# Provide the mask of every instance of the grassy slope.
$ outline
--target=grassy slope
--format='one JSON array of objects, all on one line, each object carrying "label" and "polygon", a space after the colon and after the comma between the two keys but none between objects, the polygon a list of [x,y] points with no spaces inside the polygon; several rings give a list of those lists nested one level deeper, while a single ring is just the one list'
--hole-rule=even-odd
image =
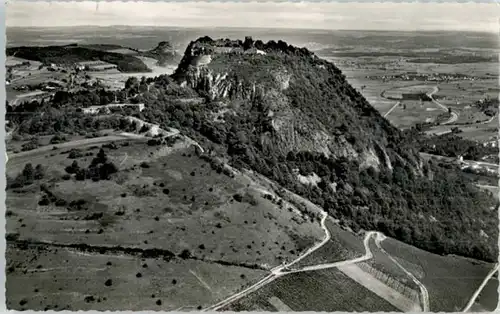
[{"label": "grassy slope", "polygon": [[[22,296],[35,297],[14,287],[14,282],[24,281],[53,291],[54,275],[64,282],[64,290],[71,298],[56,291],[40,304],[31,302],[24,307],[42,309],[51,303],[79,308],[81,299],[87,294],[106,296],[111,303],[82,305],[82,309],[96,309],[112,306],[116,309],[126,309],[119,301],[134,282],[136,270],[131,266],[140,264],[136,257],[119,264],[113,274],[122,285],[110,294],[99,287],[106,272],[100,272],[88,279],[92,284],[89,288],[79,287],[75,277],[61,279],[68,275],[68,269],[57,265],[65,259],[59,255],[67,249],[60,246],[82,243],[102,248],[111,246],[132,247],[139,250],[160,249],[178,254],[187,249],[197,259],[179,259],[181,265],[161,264],[157,267],[167,267],[170,274],[181,274],[199,266],[204,272],[203,278],[209,278],[219,291],[209,295],[202,291],[190,294],[190,299],[182,295],[192,290],[190,285],[184,286],[182,291],[168,297],[164,302],[168,309],[186,304],[177,300],[191,300],[194,306],[209,304],[234,292],[263,272],[252,268],[239,272],[240,267],[228,266],[227,272],[221,264],[275,266],[283,260],[290,260],[322,237],[323,233],[317,222],[291,220],[294,213],[276,205],[248,186],[252,181],[242,176],[232,179],[211,169],[210,164],[196,156],[192,150],[184,148],[183,143],[176,144],[178,149],[151,147],[142,142],[132,142],[129,146],[107,151],[109,159],[121,168],[111,181],[61,181],[64,167],[73,163],[62,150],[49,151],[32,160],[35,165],[39,163],[48,168],[46,181],[54,181],[50,191],[67,202],[83,198],[87,202],[84,210],[69,210],[63,207],[37,205],[42,193],[36,183],[16,191],[8,190],[7,207],[10,212],[7,222],[7,233],[19,233],[20,240],[59,244],[59,248],[49,245],[50,253],[37,253],[33,262],[31,250],[13,250],[7,257],[8,265],[20,263],[15,272],[8,275],[7,295],[11,307],[17,306]],[[103,254],[77,252],[75,256],[68,258],[73,265],[82,265],[78,258],[90,259],[85,264],[93,265],[111,252]],[[134,309],[150,309],[150,303],[142,298],[126,298]],[[156,286],[163,286],[161,276],[157,279],[145,282],[144,290],[153,293]],[[55,269],[48,271],[28,271],[37,267],[35,261],[48,254],[52,257],[39,262],[44,267],[51,265]],[[25,164],[13,162],[8,165],[10,174],[18,173]],[[77,158],[80,167],[86,166],[93,156]],[[230,279],[234,268],[238,281],[233,285],[225,282]],[[241,203],[233,198],[236,193],[246,195]],[[98,148],[83,149],[96,155]],[[147,161],[149,168],[138,166],[143,161]],[[93,219],[91,215],[103,213],[101,218]],[[203,261],[211,263],[208,267]]]},{"label": "grassy slope", "polygon": [[[14,266],[13,271],[7,274],[6,287],[7,308],[17,310],[25,309],[38,310],[50,309],[61,310],[156,310],[171,311],[183,306],[190,306],[195,309],[199,306],[206,306],[225,296],[236,292],[242,286],[263,276],[264,271],[232,266],[225,266],[190,260],[176,260],[166,261],[161,258],[143,258],[128,255],[83,253],[62,248],[30,248],[22,250],[8,246],[6,255],[8,267]],[[105,280],[112,279],[112,286],[105,286]],[[26,300],[26,304],[21,305],[21,300]],[[161,305],[156,304],[157,300],[161,300]],[[85,299],[92,296],[93,300]],[[136,277],[139,272],[142,277]]]},{"label": "grassy slope", "polygon": [[[85,199],[88,205],[87,211],[68,211],[63,207],[36,205],[42,194],[34,186],[24,194],[9,193],[6,206],[18,215],[27,226],[21,233],[21,238],[42,240],[63,243],[81,242],[98,245],[115,245],[164,248],[178,253],[186,248],[194,254],[208,258],[262,264],[279,264],[282,259],[289,259],[298,254],[299,248],[309,246],[323,236],[317,222],[297,223],[291,219],[294,214],[285,209],[280,209],[268,200],[262,198],[259,193],[247,188],[244,180],[231,180],[223,174],[217,174],[208,163],[189,153],[177,152],[167,156],[159,156],[158,148],[139,143],[108,152],[110,159],[123,170],[111,181],[57,181],[51,191],[67,201]],[[63,155],[56,155],[51,158],[48,170],[53,177],[60,178],[64,172],[64,167],[70,165],[72,160]],[[240,203],[232,198],[236,193],[253,195],[256,203],[250,204],[247,199]],[[97,220],[85,220],[93,213],[104,213],[104,222]],[[12,232],[20,228],[16,221],[9,221],[7,229]],[[137,165],[148,158],[159,158],[148,163],[150,168],[142,168]],[[78,160],[80,166],[86,166],[93,157],[83,157]],[[125,210],[124,216],[117,217],[114,212]],[[169,195],[164,193],[165,188],[169,190]],[[203,244],[205,249],[197,248]],[[262,238],[262,234],[267,234],[266,238]],[[93,149],[94,156],[98,149]],[[42,157],[36,162],[43,162]],[[99,234],[101,228],[104,232]]]},{"label": "grassy slope", "polygon": [[[493,266],[490,264],[455,256],[441,256],[424,251],[408,245],[396,240],[389,238],[382,243],[383,248],[390,254],[398,259],[403,266],[414,274],[426,287],[429,293],[431,311],[460,311],[466,304],[474,292],[479,286],[486,275]],[[498,293],[496,296],[491,296],[498,298]]]}]

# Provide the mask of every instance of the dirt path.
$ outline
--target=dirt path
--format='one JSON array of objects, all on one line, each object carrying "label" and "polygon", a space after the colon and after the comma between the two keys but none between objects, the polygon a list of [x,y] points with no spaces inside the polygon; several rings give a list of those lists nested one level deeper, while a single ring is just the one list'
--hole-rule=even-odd
[{"label": "dirt path", "polygon": [[372,254],[369,247],[368,243],[371,237],[376,235],[378,233],[371,231],[365,235],[364,243],[366,252],[364,256],[349,260],[333,263],[323,264],[305,267],[299,270],[286,270],[292,265],[298,262],[307,256],[320,248],[330,240],[330,233],[325,224],[326,219],[328,216],[325,211],[325,215],[322,219],[322,227],[325,231],[326,235],[324,240],[310,249],[305,253],[293,261],[285,265],[279,266],[272,269],[270,274],[262,279],[258,282],[242,291],[237,293],[222,301],[203,310],[204,311],[216,311],[232,303],[272,282],[282,276],[293,273],[307,271],[313,271],[315,270],[331,268],[353,264],[372,258]]},{"label": "dirt path", "polygon": [[378,249],[379,249],[391,259],[391,261],[395,263],[398,267],[406,273],[419,288],[421,292],[422,300],[421,298],[423,312],[429,312],[429,297],[428,292],[426,288],[411,272],[407,270],[396,260],[388,253],[383,249],[380,243],[384,240],[385,240],[386,236],[381,233],[377,233],[377,235],[375,238],[375,243]]},{"label": "dirt path", "polygon": [[369,241],[372,237],[376,237],[378,233],[373,231],[370,231],[366,233],[363,243],[365,248],[365,253],[363,256],[349,260],[341,261],[333,263],[322,264],[310,266],[302,267],[304,268],[294,270],[282,271],[276,273],[277,275],[281,275],[301,272],[312,271],[331,268],[353,264],[365,261],[371,259],[373,255],[369,247]]},{"label": "dirt path", "polygon": [[[440,107],[443,111],[447,112],[450,110],[446,106],[440,103],[436,100],[434,99],[433,95],[439,91],[439,88],[436,86],[434,86],[433,91],[427,94],[427,96],[431,98],[432,102]],[[443,125],[450,124],[455,122],[458,118],[458,113],[453,111],[451,111],[451,117],[446,121],[440,124]]]},{"label": "dirt path", "polygon": [[476,300],[479,295],[493,275],[498,271],[500,267],[500,263],[496,263],[494,267],[487,275],[480,286],[475,292],[472,296],[468,303],[466,305],[462,312],[468,312]]},{"label": "dirt path", "polygon": [[[234,302],[239,299],[253,292],[270,283],[279,277],[285,274],[282,270],[291,266],[295,264],[323,246],[330,240],[331,236],[329,231],[326,226],[326,221],[328,214],[324,211],[322,211],[321,227],[325,232],[325,236],[323,240],[309,249],[304,253],[298,257],[298,258],[287,264],[275,267],[276,268],[271,269],[271,274],[263,278],[258,282],[242,291],[235,294],[222,301],[203,310],[204,311],[215,311]],[[266,193],[270,192],[262,189],[259,189]]]},{"label": "dirt path", "polygon": [[395,109],[396,109],[399,104],[400,106],[400,102],[398,101],[395,105],[388,110],[383,116],[385,118]]}]

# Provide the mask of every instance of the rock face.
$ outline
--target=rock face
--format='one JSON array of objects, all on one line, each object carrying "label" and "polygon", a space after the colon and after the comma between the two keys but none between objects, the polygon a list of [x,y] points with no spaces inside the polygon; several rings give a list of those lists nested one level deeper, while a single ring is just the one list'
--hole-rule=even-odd
[{"label": "rock face", "polygon": [[[281,41],[264,43],[248,37],[243,41],[224,39],[214,40],[208,37],[203,37],[189,44],[177,69],[173,76],[181,86],[189,86],[210,99],[237,106],[235,115],[244,116],[251,114],[259,116],[265,125],[258,138],[259,144],[263,150],[278,150],[285,155],[291,151],[308,151],[322,153],[328,156],[358,159],[361,167],[372,167],[377,170],[381,167],[392,169],[391,159],[411,163],[415,173],[421,173],[417,155],[410,158],[398,158],[397,153],[385,150],[390,138],[399,136],[399,132],[395,129],[372,108],[360,94],[348,84],[340,70],[330,63],[320,59],[306,49],[293,47]],[[314,97],[313,108],[309,97]]]},{"label": "rock face", "polygon": [[[233,167],[251,169],[325,208],[332,217],[342,220],[354,230],[377,230],[423,249],[439,253],[467,255],[492,260],[498,256],[498,244],[479,235],[479,229],[487,229],[491,240],[497,230],[497,217],[481,210],[473,212],[469,208],[489,208],[495,201],[481,193],[461,173],[434,163],[422,162],[410,138],[405,136],[377,112],[357,90],[353,88],[335,65],[317,57],[306,49],[293,47],[281,41],[264,43],[247,37],[244,41],[203,37],[189,44],[175,73],[170,78],[176,90],[190,91],[207,100],[202,104],[178,107],[183,110],[172,110],[172,117],[178,117],[185,130],[205,143],[211,150],[223,155]],[[428,221],[429,216],[436,217],[437,223]],[[485,213],[479,220],[476,212]],[[429,180],[431,172],[436,174]]]}]

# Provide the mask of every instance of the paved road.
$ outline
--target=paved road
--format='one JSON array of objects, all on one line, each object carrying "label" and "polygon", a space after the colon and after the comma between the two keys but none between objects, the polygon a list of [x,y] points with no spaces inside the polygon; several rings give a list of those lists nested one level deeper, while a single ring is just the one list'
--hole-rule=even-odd
[{"label": "paved road", "polygon": [[[438,87],[436,85],[433,89],[433,91],[429,93],[427,93],[427,96],[431,98],[433,103],[434,103],[443,109],[443,111],[448,112],[448,107],[440,103],[436,100],[434,99],[433,95],[439,91]],[[446,121],[440,124],[443,125],[450,124],[458,120],[458,113],[457,113],[453,111],[451,113],[451,117]]]},{"label": "paved road", "polygon": [[496,263],[494,267],[488,274],[480,286],[475,292],[465,307],[462,312],[466,312],[470,310],[471,307],[474,303],[479,295],[493,275],[499,270],[500,264]]}]

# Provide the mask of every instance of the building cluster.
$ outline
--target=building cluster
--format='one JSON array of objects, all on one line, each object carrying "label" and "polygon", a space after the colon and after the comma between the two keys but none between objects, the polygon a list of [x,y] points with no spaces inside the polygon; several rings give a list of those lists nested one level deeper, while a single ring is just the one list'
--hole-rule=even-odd
[{"label": "building cluster", "polygon": [[367,79],[380,80],[385,80],[383,81],[391,80],[414,81],[444,81],[465,80],[474,81],[481,78],[477,77],[460,74],[430,73],[408,73],[406,74],[385,75],[379,76],[380,75],[370,76],[366,76]]},{"label": "building cluster", "polygon": [[106,70],[115,69],[117,68],[117,65],[98,60],[99,61],[90,61],[80,62],[75,64],[75,70],[82,71],[102,71]]}]

